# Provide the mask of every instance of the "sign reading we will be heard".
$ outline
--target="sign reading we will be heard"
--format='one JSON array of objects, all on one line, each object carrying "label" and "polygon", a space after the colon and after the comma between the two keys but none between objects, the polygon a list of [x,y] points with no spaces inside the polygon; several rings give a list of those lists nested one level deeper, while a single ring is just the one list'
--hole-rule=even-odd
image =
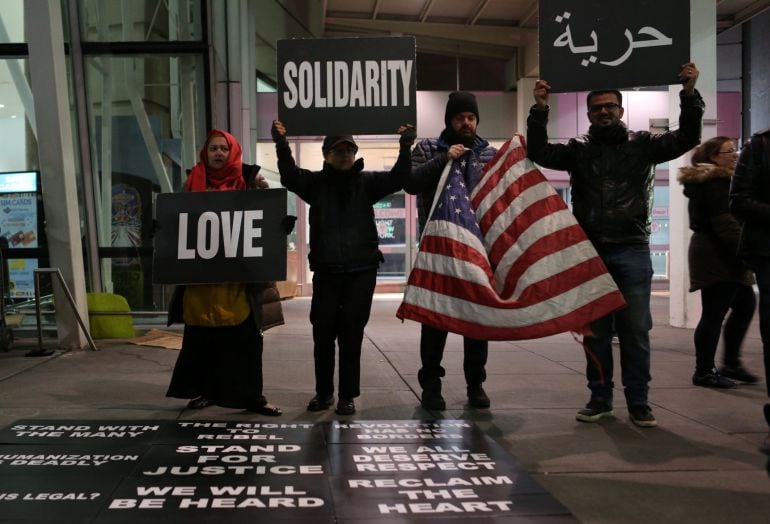
[{"label": "sign reading we will be heard", "polygon": [[286,279],[286,235],[282,222],[286,216],[286,189],[262,189],[262,190],[198,192],[159,195],[156,204],[157,225],[155,236],[153,266],[153,282],[163,284],[201,284],[205,283],[278,281]]},{"label": "sign reading we will be heard", "polygon": [[279,40],[277,48],[278,68],[278,117],[286,125],[288,135],[379,134],[395,134],[402,124],[416,124],[416,46],[414,37],[380,37],[376,38],[330,38]]}]

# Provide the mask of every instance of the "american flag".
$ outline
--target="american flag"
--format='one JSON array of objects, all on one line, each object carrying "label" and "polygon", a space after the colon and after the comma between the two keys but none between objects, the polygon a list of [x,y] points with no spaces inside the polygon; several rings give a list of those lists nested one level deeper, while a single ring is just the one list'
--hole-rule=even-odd
[{"label": "american flag", "polygon": [[493,340],[531,339],[568,331],[587,333],[589,323],[624,306],[624,299],[592,245],[568,208],[544,176],[526,156],[523,137],[515,134],[483,168],[472,151],[448,164],[439,183],[429,220],[422,235],[418,254],[397,313],[398,318],[413,320],[476,339]]}]

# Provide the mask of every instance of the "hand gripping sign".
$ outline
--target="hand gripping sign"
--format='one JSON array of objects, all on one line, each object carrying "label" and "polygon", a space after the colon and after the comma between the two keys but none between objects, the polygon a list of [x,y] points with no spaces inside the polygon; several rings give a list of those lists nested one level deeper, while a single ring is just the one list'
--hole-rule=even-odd
[{"label": "hand gripping sign", "polygon": [[157,284],[192,284],[234,282],[259,282],[284,280],[286,276],[286,234],[281,222],[286,216],[286,189],[263,189],[248,191],[228,191],[163,194],[158,196],[156,204],[157,225],[154,239],[153,282]]}]

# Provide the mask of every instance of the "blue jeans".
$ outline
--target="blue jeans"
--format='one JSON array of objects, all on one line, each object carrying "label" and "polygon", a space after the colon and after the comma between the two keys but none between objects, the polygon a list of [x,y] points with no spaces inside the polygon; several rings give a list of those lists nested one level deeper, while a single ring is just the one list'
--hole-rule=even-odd
[{"label": "blue jeans", "polygon": [[766,380],[766,386],[768,397],[770,397],[770,258],[766,257],[758,257],[750,260],[750,264],[755,273],[759,294],[759,324],[763,350],[764,369]]},{"label": "blue jeans", "polygon": [[650,376],[650,351],[649,332],[652,327],[650,308],[651,280],[653,272],[648,245],[604,245],[595,247],[624,297],[627,307],[591,323],[592,336],[585,336],[583,342],[587,363],[586,372],[591,399],[612,404],[614,383],[613,373],[612,336],[616,332],[620,345],[620,359],[625,396],[629,407],[647,405]]}]

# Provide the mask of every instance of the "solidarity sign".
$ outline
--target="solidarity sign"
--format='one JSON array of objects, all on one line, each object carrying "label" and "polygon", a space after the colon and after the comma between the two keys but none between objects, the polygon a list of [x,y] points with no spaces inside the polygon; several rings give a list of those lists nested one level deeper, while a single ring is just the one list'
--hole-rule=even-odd
[{"label": "solidarity sign", "polygon": [[416,124],[416,82],[415,39],[411,37],[386,37],[382,38],[334,38],[279,40],[277,49],[278,65],[278,115],[291,135],[364,134],[395,134],[399,126],[406,123]]},{"label": "solidarity sign", "polygon": [[677,75],[682,64],[690,61],[690,2],[686,0],[588,0],[540,0],[539,19],[540,77],[547,80],[555,92],[581,91],[593,89],[667,85],[677,83]]},{"label": "solidarity sign", "polygon": [[280,222],[286,217],[286,189],[263,189],[250,191],[227,191],[162,194],[158,196],[156,204],[157,225],[153,263],[153,282],[163,284],[190,284],[230,282],[259,282],[284,280],[286,276],[286,235]]}]

